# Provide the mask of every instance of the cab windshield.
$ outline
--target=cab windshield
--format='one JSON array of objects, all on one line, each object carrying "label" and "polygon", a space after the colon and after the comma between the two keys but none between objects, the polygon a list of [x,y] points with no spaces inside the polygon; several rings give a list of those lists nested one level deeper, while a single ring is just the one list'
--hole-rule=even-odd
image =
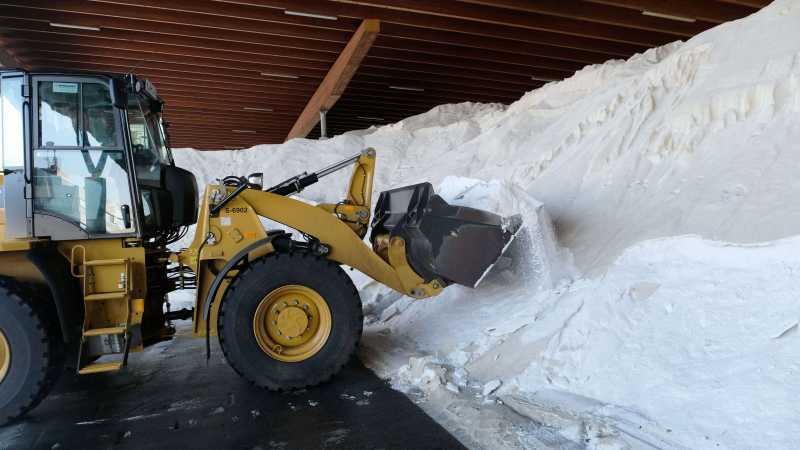
[{"label": "cab windshield", "polygon": [[166,138],[161,119],[160,113],[150,110],[149,101],[136,95],[129,96],[127,112],[132,153],[137,174],[137,178],[141,181],[152,181],[157,183],[160,181],[161,167],[172,164],[172,155],[166,143]]}]

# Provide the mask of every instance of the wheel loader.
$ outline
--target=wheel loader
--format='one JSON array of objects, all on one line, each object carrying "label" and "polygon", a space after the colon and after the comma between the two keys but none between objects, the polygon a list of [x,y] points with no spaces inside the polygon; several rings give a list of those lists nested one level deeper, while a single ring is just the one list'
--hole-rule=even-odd
[{"label": "wheel loader", "polygon": [[[255,386],[285,391],[315,385],[331,378],[353,356],[362,331],[362,310],[359,294],[343,267],[355,269],[399,292],[417,299],[434,297],[450,284],[474,286],[494,263],[520,227],[519,218],[507,219],[486,211],[450,205],[424,183],[382,192],[371,212],[376,153],[371,148],[317,172],[297,174],[268,188],[262,174],[231,175],[199,191],[193,173],[175,166],[162,114],[164,104],[152,82],[134,75],[44,73],[0,70],[0,152],[2,159],[0,189],[0,424],[23,416],[42,400],[66,368],[83,375],[121,371],[131,354],[175,335],[174,320],[193,320],[193,336],[206,339],[206,350],[215,336],[228,363]],[[352,166],[349,186],[341,202],[313,205],[292,197],[322,178]],[[171,312],[167,294],[180,289],[195,290],[194,308]],[[192,227],[195,231],[189,248],[170,250]],[[261,217],[284,225],[281,229],[265,230]]]}]

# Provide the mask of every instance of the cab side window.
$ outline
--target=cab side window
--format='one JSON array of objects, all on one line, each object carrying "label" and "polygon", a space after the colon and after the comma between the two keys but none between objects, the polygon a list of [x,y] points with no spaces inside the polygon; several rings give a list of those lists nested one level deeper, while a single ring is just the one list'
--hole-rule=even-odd
[{"label": "cab side window", "polygon": [[35,212],[55,216],[72,223],[91,234],[114,234],[135,232],[131,216],[131,198],[128,167],[120,137],[119,117],[113,105],[109,87],[107,83],[84,81],[42,81],[37,82],[38,137],[33,154],[33,191]]},{"label": "cab side window", "polygon": [[81,145],[79,136],[80,83],[52,82],[39,82],[39,142],[41,147],[77,147]]},{"label": "cab side window", "polygon": [[2,138],[0,142],[0,168],[23,167],[24,161],[23,97],[22,96],[23,76],[7,77],[0,78],[0,127],[2,131]]},{"label": "cab side window", "polygon": [[91,83],[44,81],[38,83],[39,103],[39,146],[44,148],[55,147],[120,147],[110,92],[107,84]]},{"label": "cab side window", "polygon": [[84,118],[83,122],[84,126],[84,146],[89,147],[119,147],[117,132],[114,115],[115,115],[114,109],[108,86],[94,83],[82,83],[82,94]]},{"label": "cab side window", "polygon": [[[25,146],[23,108],[24,100],[22,94],[23,78],[22,74],[0,74],[0,169],[10,170],[23,168],[24,162],[24,154]],[[0,208],[6,208],[5,199],[7,195],[11,196],[22,197],[21,187],[17,189],[9,188],[9,178],[5,178],[5,184],[0,184]],[[23,216],[25,212],[20,209],[15,209],[10,216]],[[24,218],[20,217],[19,222],[24,224]],[[7,224],[6,230],[7,236],[10,228]],[[17,208],[23,208],[19,202]],[[21,233],[20,229],[14,231]]]}]

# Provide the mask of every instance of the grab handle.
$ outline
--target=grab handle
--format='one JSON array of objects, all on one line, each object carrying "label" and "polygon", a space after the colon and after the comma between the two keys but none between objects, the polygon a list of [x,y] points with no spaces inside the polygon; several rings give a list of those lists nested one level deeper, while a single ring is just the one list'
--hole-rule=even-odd
[{"label": "grab handle", "polygon": [[[76,245],[71,248],[70,255],[70,270],[72,275],[77,278],[81,278],[85,277],[85,273],[76,272],[76,268],[84,265],[86,257],[86,252],[85,248],[81,245]],[[76,264],[77,249],[80,249],[81,257],[80,263]]]}]

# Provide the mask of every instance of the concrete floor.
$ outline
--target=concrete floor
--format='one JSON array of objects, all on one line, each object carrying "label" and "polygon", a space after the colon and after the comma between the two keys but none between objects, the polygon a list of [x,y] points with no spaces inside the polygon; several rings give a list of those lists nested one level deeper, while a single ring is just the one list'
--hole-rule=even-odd
[{"label": "concrete floor", "polygon": [[23,421],[0,428],[0,449],[138,449],[244,449],[248,450],[337,449],[460,449],[464,447],[403,395],[393,390],[357,361],[353,361],[331,382],[316,388],[293,393],[278,394],[252,387],[230,369],[216,346],[207,365],[202,340],[191,339],[184,330],[172,341],[159,344],[140,354],[132,355],[127,369],[120,373],[78,377],[70,373],[63,376],[55,391]]}]

